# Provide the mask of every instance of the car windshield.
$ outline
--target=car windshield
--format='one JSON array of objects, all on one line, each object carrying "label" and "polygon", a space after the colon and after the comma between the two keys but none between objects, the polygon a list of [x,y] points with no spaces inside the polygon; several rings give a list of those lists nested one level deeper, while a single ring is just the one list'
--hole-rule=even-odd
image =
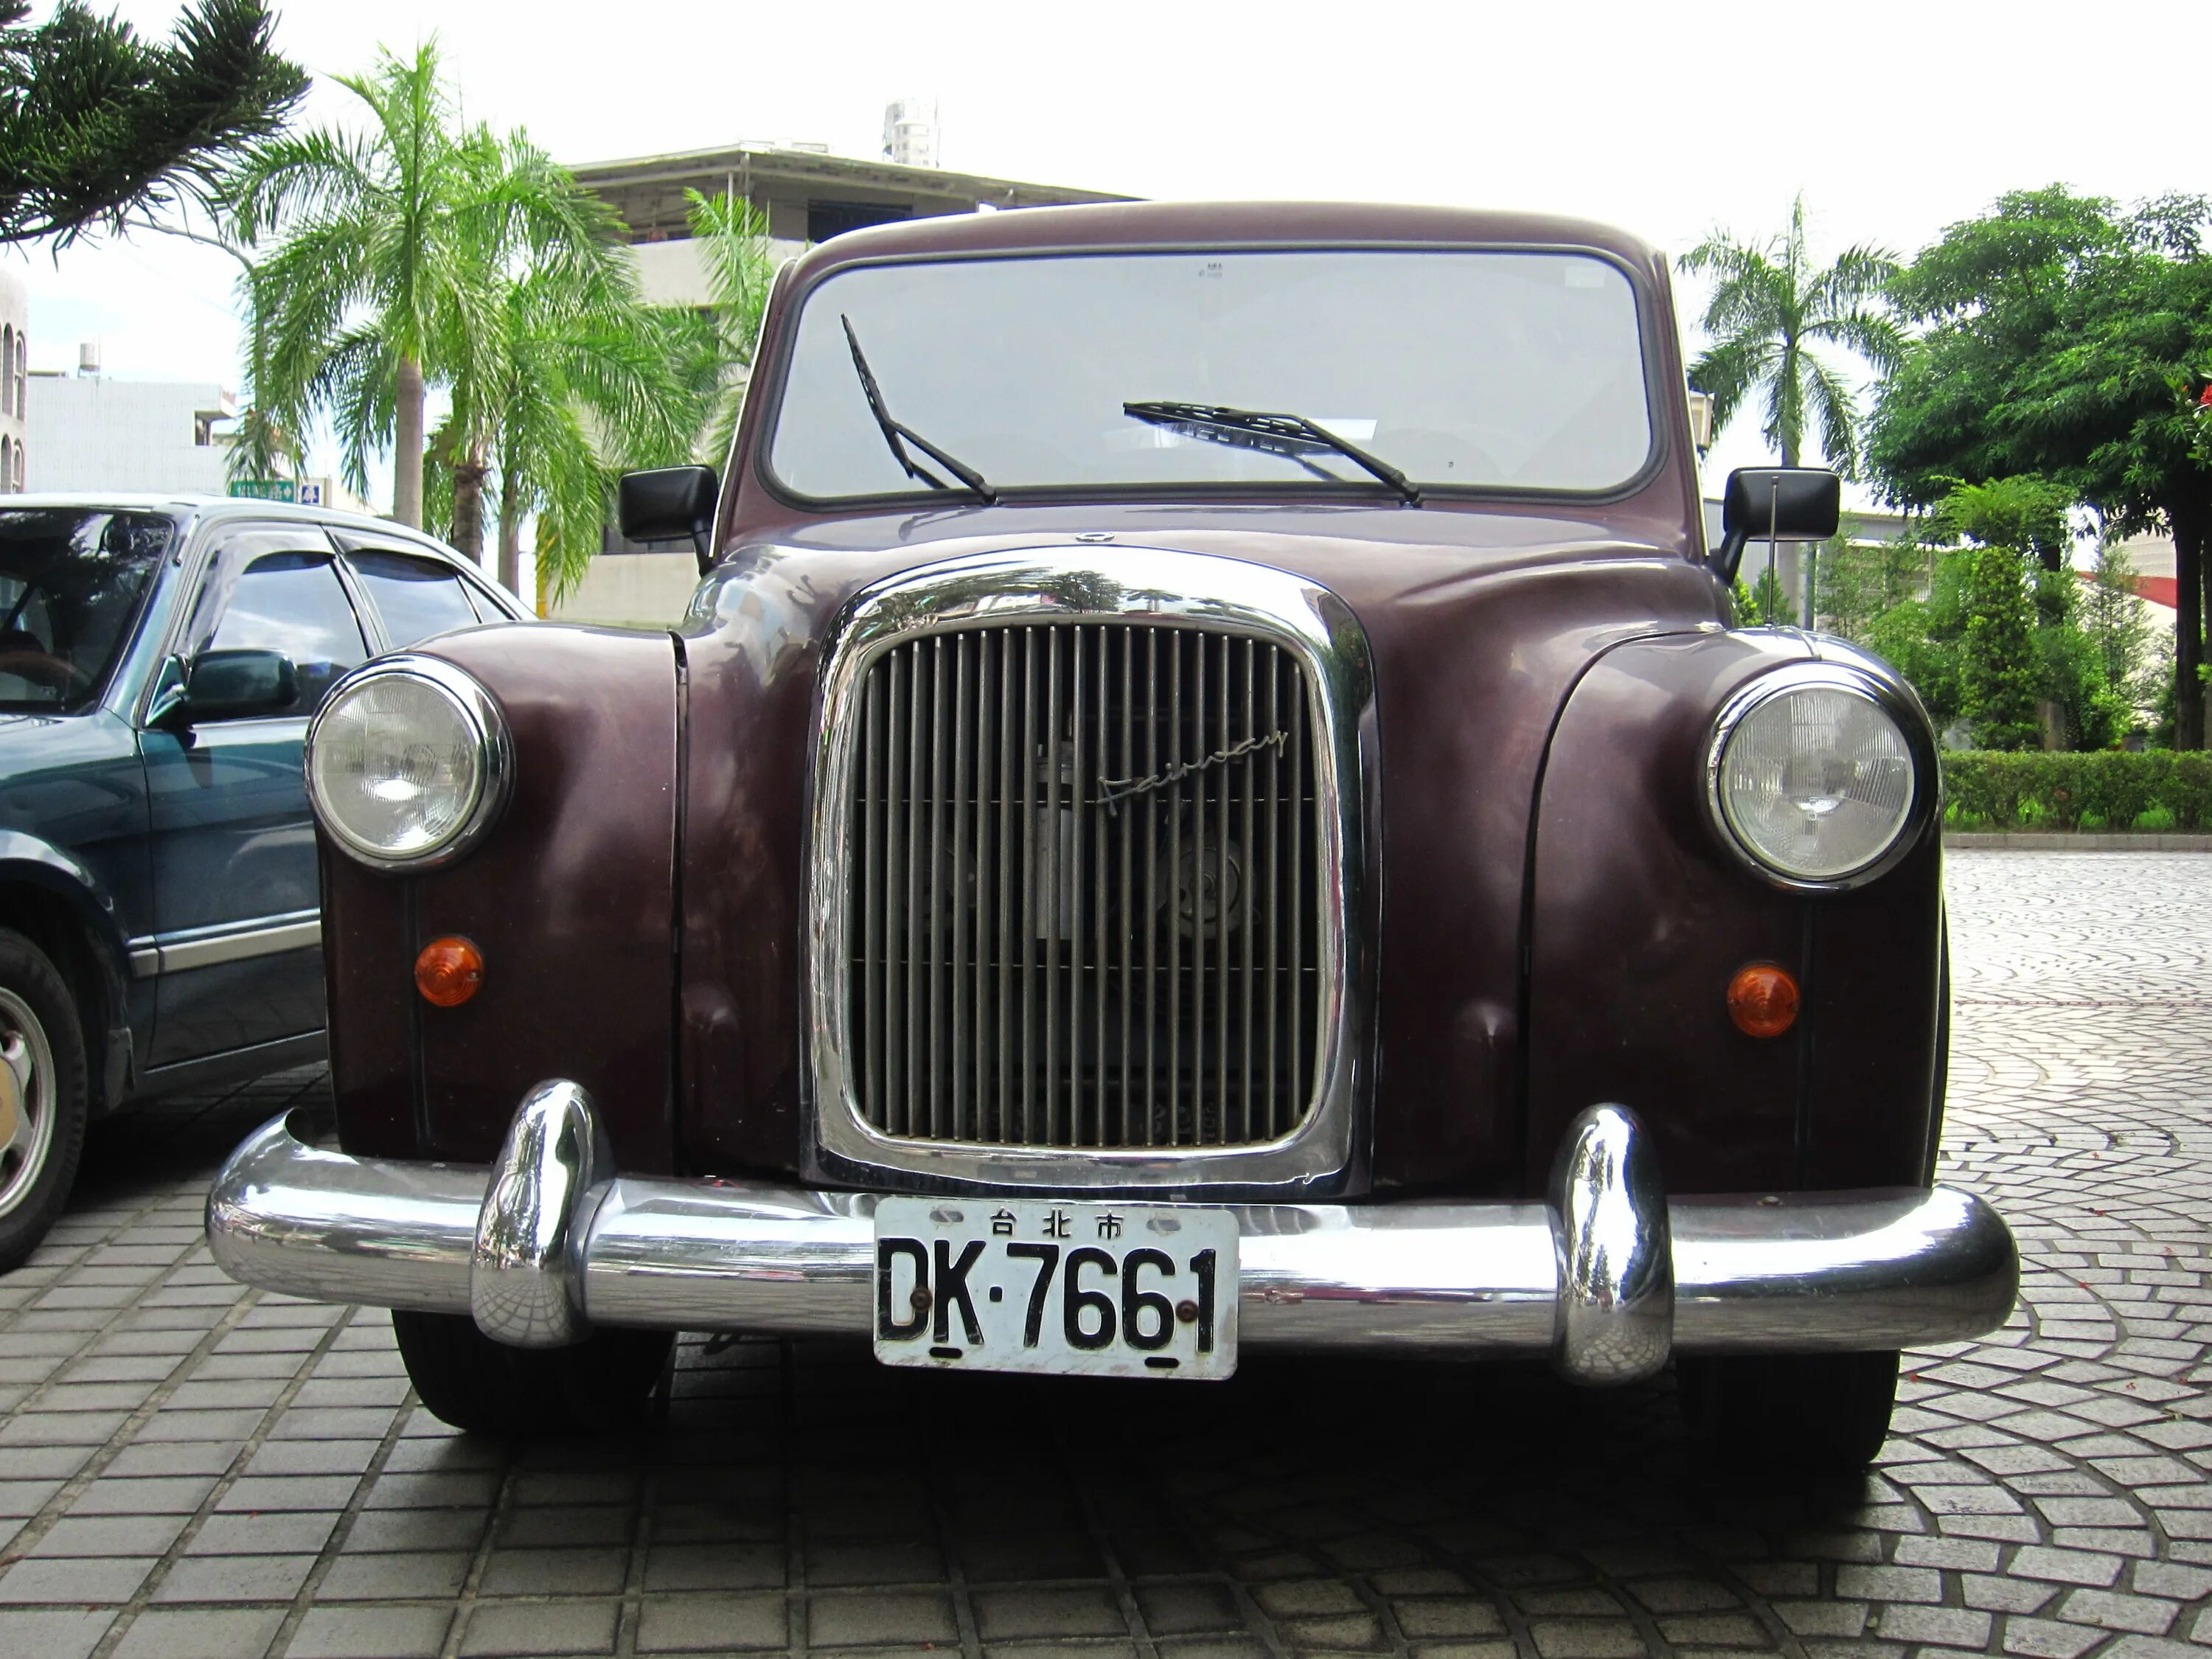
[{"label": "car windshield", "polygon": [[769,472],[791,493],[817,500],[937,493],[908,473],[870,409],[849,342],[862,340],[887,414],[1003,489],[1054,488],[1140,493],[1187,487],[1392,493],[1370,470],[1323,446],[1226,441],[1222,429],[1133,416],[1124,404],[1174,403],[1295,414],[1359,447],[1423,487],[1602,493],[1627,483],[1645,465],[1653,445],[1636,295],[1621,269],[1594,255],[1542,252],[1352,250],[1212,252],[975,258],[854,267],[821,282],[805,297],[770,442]]},{"label": "car windshield", "polygon": [[175,539],[173,521],[155,514],[70,508],[26,508],[0,511],[0,708],[67,713],[87,708],[96,699],[125,642],[158,565]]}]

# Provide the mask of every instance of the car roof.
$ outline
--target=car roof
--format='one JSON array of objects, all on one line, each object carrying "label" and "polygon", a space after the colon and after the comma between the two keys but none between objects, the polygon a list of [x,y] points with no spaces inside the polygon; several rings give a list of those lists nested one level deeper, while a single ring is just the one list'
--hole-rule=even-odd
[{"label": "car roof", "polygon": [[0,508],[82,508],[162,512],[209,521],[238,515],[264,520],[291,520],[350,530],[368,535],[400,539],[469,563],[457,550],[430,535],[390,520],[337,509],[194,492],[70,492],[18,493],[0,496]]},{"label": "car roof", "polygon": [[1661,256],[1638,236],[1595,222],[1552,215],[1410,204],[1279,201],[1212,203],[1153,201],[1041,207],[930,216],[848,232],[808,251],[795,275],[805,277],[849,263],[989,252],[1138,251],[1151,248],[1305,247],[1373,246],[1591,250],[1610,255],[1638,270],[1653,270]]}]

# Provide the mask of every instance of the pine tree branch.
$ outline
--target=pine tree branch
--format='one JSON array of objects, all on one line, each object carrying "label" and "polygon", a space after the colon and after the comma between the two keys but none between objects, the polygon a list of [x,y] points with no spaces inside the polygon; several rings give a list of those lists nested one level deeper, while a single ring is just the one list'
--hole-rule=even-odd
[{"label": "pine tree branch", "polygon": [[160,212],[180,189],[211,190],[226,166],[249,145],[274,135],[307,90],[307,76],[271,47],[272,21],[264,0],[198,0],[185,11],[171,41],[149,44],[118,18],[97,16],[79,0],[64,0],[42,25],[23,26],[30,8],[21,0],[0,3],[0,242],[52,239],[62,245],[100,230],[118,234],[132,218]]}]

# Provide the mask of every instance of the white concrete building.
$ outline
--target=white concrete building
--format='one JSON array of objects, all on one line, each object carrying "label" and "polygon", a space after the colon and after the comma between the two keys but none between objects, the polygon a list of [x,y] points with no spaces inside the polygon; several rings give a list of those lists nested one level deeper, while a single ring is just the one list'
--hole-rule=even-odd
[{"label": "white concrete building", "polygon": [[703,305],[710,299],[702,267],[690,234],[686,191],[745,199],[763,214],[778,263],[842,232],[878,224],[975,210],[1127,199],[1103,192],[942,172],[933,166],[832,156],[816,148],[739,146],[575,166],[573,175],[611,205],[626,227],[646,299],[656,304]]},{"label": "white concrete building", "polygon": [[27,437],[40,453],[29,475],[29,486],[42,491],[118,491],[226,493],[228,451],[216,428],[237,414],[233,392],[214,384],[111,380],[90,374],[73,377],[40,372],[16,383],[27,388]]},{"label": "white concrete building", "polygon": [[936,100],[907,98],[892,101],[885,110],[882,159],[901,166],[931,168],[937,167],[939,152],[939,125]]},{"label": "white concrete building", "polygon": [[688,548],[675,551],[600,555],[588,563],[582,580],[567,597],[551,605],[547,614],[557,620],[611,625],[666,627],[682,619],[699,581],[694,556]]},{"label": "white concrete building", "polygon": [[0,270],[0,494],[24,489],[27,479],[25,401],[27,356],[27,298],[25,285],[13,271]]}]

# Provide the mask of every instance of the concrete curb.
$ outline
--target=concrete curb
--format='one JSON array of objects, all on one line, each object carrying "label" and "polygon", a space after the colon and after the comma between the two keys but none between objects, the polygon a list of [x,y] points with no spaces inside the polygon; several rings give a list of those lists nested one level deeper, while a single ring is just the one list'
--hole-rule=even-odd
[{"label": "concrete curb", "polygon": [[2106,833],[2082,832],[1945,832],[1944,846],[1954,850],[2008,850],[2012,851],[2212,853],[2212,834],[2146,832]]}]

